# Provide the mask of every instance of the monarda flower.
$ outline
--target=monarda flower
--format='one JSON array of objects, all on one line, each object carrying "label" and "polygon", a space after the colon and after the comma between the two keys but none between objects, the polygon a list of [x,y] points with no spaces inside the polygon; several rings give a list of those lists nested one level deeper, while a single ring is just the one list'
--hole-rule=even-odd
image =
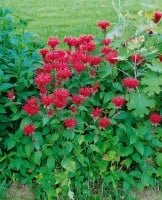
[{"label": "monarda flower", "polygon": [[101,53],[102,54],[106,55],[110,53],[113,49],[108,47],[103,47],[103,49],[102,47],[100,51]]},{"label": "monarda flower", "polygon": [[75,118],[68,118],[70,119],[66,119],[65,118],[64,123],[66,127],[66,128],[71,129],[69,128],[74,128],[76,126],[77,122]]},{"label": "monarda flower", "polygon": [[56,107],[56,109],[60,110],[67,106],[67,100],[66,99],[64,100],[60,100],[56,98],[56,99],[53,100],[53,103]]},{"label": "monarda flower", "polygon": [[86,67],[85,64],[77,62],[74,62],[72,66],[74,70],[78,73],[80,73],[84,71]]},{"label": "monarda flower", "polygon": [[124,80],[123,78],[122,84],[125,88],[126,87],[131,90],[137,87],[138,87],[139,83],[139,81],[137,79],[133,78],[125,78]]},{"label": "monarda flower", "polygon": [[93,90],[89,87],[83,87],[79,89],[79,94],[82,95],[84,96],[82,97],[87,97],[91,95],[92,91]]},{"label": "monarda flower", "polygon": [[123,97],[119,96],[114,97],[112,100],[113,105],[114,104],[116,108],[121,108],[126,102],[126,101]]},{"label": "monarda flower", "polygon": [[80,51],[81,50],[85,52],[91,52],[95,50],[96,48],[96,43],[92,42],[84,44],[80,47]]},{"label": "monarda flower", "polygon": [[35,128],[36,127],[32,124],[26,124],[23,129],[23,131],[26,136],[30,136],[34,134]]},{"label": "monarda flower", "polygon": [[59,42],[58,38],[53,37],[49,37],[48,42],[47,42],[49,47],[53,48],[54,49],[59,43]]},{"label": "monarda flower", "polygon": [[77,104],[75,105],[79,105],[84,102],[85,98],[84,100],[84,96],[80,95],[73,95],[71,99],[72,103]]},{"label": "monarda flower", "polygon": [[92,35],[81,35],[79,39],[80,39],[81,43],[81,44],[90,43],[92,40],[93,42],[94,36]]},{"label": "monarda flower", "polygon": [[61,101],[67,99],[69,96],[70,95],[69,90],[62,88],[58,88],[60,89],[56,89],[53,93],[54,100],[55,99],[57,99]]},{"label": "monarda flower", "polygon": [[41,73],[39,74],[35,77],[34,81],[38,88],[44,87],[49,83],[52,81],[52,77],[51,74],[47,73]]},{"label": "monarda flower", "polygon": [[65,80],[72,76],[72,72],[68,69],[64,69],[62,70],[58,70],[56,74],[56,78],[61,80]]},{"label": "monarda flower", "polygon": [[45,58],[46,54],[50,51],[47,49],[40,49],[39,52],[42,57]]},{"label": "monarda flower", "polygon": [[75,115],[77,111],[77,107],[71,107],[70,110],[71,114],[74,115]]},{"label": "monarda flower", "polygon": [[110,125],[110,121],[106,116],[104,117],[99,119],[98,124],[100,129],[104,129],[108,126]]},{"label": "monarda flower", "polygon": [[95,119],[99,117],[102,112],[102,109],[101,109],[97,107],[98,108],[93,108],[92,110],[92,114],[91,115],[93,119]]},{"label": "monarda flower", "polygon": [[160,62],[162,62],[162,54],[159,54],[158,57]]},{"label": "monarda flower", "polygon": [[9,100],[12,101],[15,99],[15,94],[13,90],[11,90],[6,93],[8,94],[6,94]]},{"label": "monarda flower", "polygon": [[34,115],[38,113],[39,112],[39,108],[37,104],[37,99],[34,97],[30,98],[29,98],[26,103],[23,107],[23,110],[29,115]]},{"label": "monarda flower", "polygon": [[101,62],[102,61],[101,57],[97,56],[95,57],[89,56],[89,60],[88,61],[91,66],[98,66]]},{"label": "monarda flower", "polygon": [[162,119],[162,118],[159,114],[155,113],[154,113],[150,115],[149,119],[152,125],[155,126],[159,125],[161,123]]},{"label": "monarda flower", "polygon": [[162,12],[155,12],[153,16],[153,19],[154,23],[157,23],[161,20],[162,16]]},{"label": "monarda flower", "polygon": [[53,104],[53,95],[47,95],[49,96],[44,95],[41,97],[41,101],[43,105],[47,108]]},{"label": "monarda flower", "polygon": [[106,21],[100,21],[100,23],[99,21],[97,25],[102,31],[106,31],[106,29],[110,26],[111,26],[110,22]]},{"label": "monarda flower", "polygon": [[143,60],[144,62],[144,58],[139,54],[135,54],[130,57],[130,58],[134,64],[135,65],[139,65]]},{"label": "monarda flower", "polygon": [[103,45],[106,46],[110,45],[112,42],[112,40],[107,38],[105,39],[103,39],[102,42]]},{"label": "monarda flower", "polygon": [[107,61],[111,64],[113,65],[117,63],[118,61],[118,55],[117,51],[113,50],[111,50],[105,57],[106,61]]}]

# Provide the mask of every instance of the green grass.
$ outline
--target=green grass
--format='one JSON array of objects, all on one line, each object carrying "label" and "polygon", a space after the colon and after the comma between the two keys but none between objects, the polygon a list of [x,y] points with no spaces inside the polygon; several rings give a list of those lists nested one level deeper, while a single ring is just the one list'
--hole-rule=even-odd
[{"label": "green grass", "polygon": [[[117,16],[113,8],[111,0],[38,0],[40,1],[32,0],[0,0],[0,5],[5,8],[9,8],[12,9],[15,16],[19,16],[29,20],[28,30],[38,34],[44,41],[50,36],[56,36],[61,39],[67,36],[78,36],[81,34],[92,34],[99,35],[100,31],[96,27],[96,23],[101,20],[108,20],[113,23],[117,23]],[[142,0],[137,0],[133,1],[129,0],[121,0],[122,11],[125,13],[127,11],[135,13],[139,10],[141,6]],[[151,3],[156,4],[157,8],[162,6],[161,0],[152,0]],[[118,2],[118,0],[114,0],[114,2]]]}]

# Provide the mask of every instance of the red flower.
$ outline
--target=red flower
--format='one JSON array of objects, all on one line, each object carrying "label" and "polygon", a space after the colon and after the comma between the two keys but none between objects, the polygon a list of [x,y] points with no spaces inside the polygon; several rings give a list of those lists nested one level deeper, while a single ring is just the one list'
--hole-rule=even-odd
[{"label": "red flower", "polygon": [[105,55],[111,52],[113,49],[108,47],[104,47],[102,48],[101,48],[100,52]]},{"label": "red flower", "polygon": [[82,97],[87,97],[91,95],[92,91],[93,90],[89,87],[83,87],[85,88],[80,88],[79,90],[79,94],[82,95],[84,96]]},{"label": "red flower", "polygon": [[12,102],[15,98],[15,94],[13,90],[7,92],[7,96]]},{"label": "red flower", "polygon": [[67,103],[67,100],[60,100],[56,98],[56,99],[53,100],[53,104],[55,105],[57,109],[64,109],[62,108],[66,107]]},{"label": "red flower", "polygon": [[90,70],[89,74],[91,78],[92,76],[94,78],[96,75],[96,71],[94,70]]},{"label": "red flower", "polygon": [[95,56],[97,57],[94,57],[90,56],[89,59],[89,61],[88,61],[91,66],[98,66],[101,62],[102,61],[101,57]]},{"label": "red flower", "polygon": [[102,111],[102,109],[101,109],[97,107],[98,108],[94,108],[93,107],[91,116],[95,119],[99,117]]},{"label": "red flower", "polygon": [[89,43],[94,40],[92,39],[94,38],[93,35],[81,35],[80,38],[80,40],[82,44]]},{"label": "red flower", "polygon": [[38,102],[37,98],[33,97],[32,97],[28,99],[27,100],[27,101],[25,105],[23,106],[23,110],[29,115],[33,115],[38,113],[39,112],[39,108],[37,104],[37,100]]},{"label": "red flower", "polygon": [[53,93],[54,100],[55,99],[57,99],[61,101],[67,99],[69,96],[70,95],[69,90],[62,88],[58,88],[60,89],[56,89]]},{"label": "red flower", "polygon": [[68,69],[61,69],[63,70],[58,70],[56,74],[56,78],[58,79],[62,79],[65,80],[72,76],[72,72]]},{"label": "red flower", "polygon": [[77,111],[77,108],[75,107],[71,107],[70,110],[72,115],[75,115]]},{"label": "red flower", "polygon": [[64,123],[67,128],[74,128],[76,126],[77,122],[75,118],[71,118],[64,120]]},{"label": "red flower", "polygon": [[130,57],[132,61],[133,61],[135,65],[139,65],[143,60],[144,62],[144,58],[139,54],[135,54]]},{"label": "red flower", "polygon": [[106,21],[100,21],[97,25],[102,31],[106,31],[106,29],[110,26],[111,26],[110,22]]},{"label": "red flower", "polygon": [[41,73],[37,75],[34,80],[36,85],[39,87],[37,88],[44,87],[49,83],[52,81],[52,76],[48,73]]},{"label": "red flower", "polygon": [[107,38],[102,40],[102,44],[105,46],[107,46],[112,43],[112,40]]},{"label": "red flower", "polygon": [[108,126],[110,125],[110,121],[106,116],[104,117],[99,119],[98,124],[100,129],[104,129]]},{"label": "red flower", "polygon": [[106,61],[107,61],[111,64],[116,64],[118,61],[118,55],[117,51],[113,50],[112,50],[106,55],[105,59],[106,57]]},{"label": "red flower", "polygon": [[126,102],[126,101],[123,97],[119,96],[116,97],[115,96],[112,100],[112,102],[117,108],[121,108]]},{"label": "red flower", "polygon": [[47,95],[49,96],[44,95],[41,97],[41,101],[45,107],[48,107],[53,104],[53,95]]},{"label": "red flower", "polygon": [[79,73],[84,71],[86,67],[85,64],[77,62],[74,62],[72,67],[76,70],[75,71]]},{"label": "red flower", "polygon": [[128,88],[129,89],[133,89],[137,87],[138,87],[139,83],[139,81],[137,79],[133,78],[125,78],[125,80],[124,78],[122,82],[123,86],[124,86]]},{"label": "red flower", "polygon": [[78,105],[84,102],[84,97],[81,95],[73,95],[71,99],[71,100],[74,104]]},{"label": "red flower", "polygon": [[24,133],[26,136],[30,136],[34,134],[35,128],[36,127],[32,124],[26,124],[23,129]]},{"label": "red flower", "polygon": [[158,23],[160,21],[162,17],[162,12],[155,12],[153,18],[154,23]]},{"label": "red flower", "polygon": [[158,57],[160,62],[162,62],[162,55],[159,54]]},{"label": "red flower", "polygon": [[89,42],[91,43],[86,43],[81,46],[80,50],[81,50],[85,52],[91,52],[95,50],[96,48],[96,44],[93,42]]},{"label": "red flower", "polygon": [[55,48],[59,43],[59,42],[58,38],[53,37],[49,37],[48,42],[48,46],[52,47],[50,48]]},{"label": "red flower", "polygon": [[155,125],[159,125],[162,120],[162,118],[159,114],[155,113],[154,113],[150,115],[149,119],[151,123],[151,124],[157,126]]},{"label": "red flower", "polygon": [[47,112],[47,116],[50,117],[52,117],[54,114],[54,110],[53,109],[49,109]]},{"label": "red flower", "polygon": [[46,55],[49,51],[48,49],[47,49],[43,49],[39,50],[39,52],[44,59]]}]

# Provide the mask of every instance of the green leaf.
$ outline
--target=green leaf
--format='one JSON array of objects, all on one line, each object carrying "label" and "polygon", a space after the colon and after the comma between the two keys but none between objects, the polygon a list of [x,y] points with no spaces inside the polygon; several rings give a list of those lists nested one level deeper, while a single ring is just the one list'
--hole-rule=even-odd
[{"label": "green leaf", "polygon": [[14,87],[14,85],[9,83],[3,83],[1,84],[0,85],[0,92],[2,92],[6,91],[10,88]]},{"label": "green leaf", "polygon": [[91,143],[90,148],[94,151],[100,153],[100,150],[96,145],[92,144]]},{"label": "green leaf", "polygon": [[36,151],[34,154],[34,158],[33,156],[34,162],[35,164],[40,165],[42,154],[42,152],[40,151]]},{"label": "green leaf", "polygon": [[43,126],[45,126],[48,122],[50,119],[48,116],[44,115],[43,118]]},{"label": "green leaf", "polygon": [[120,151],[118,152],[119,156],[127,156],[133,153],[133,147],[131,146],[127,146],[129,147],[120,147]]},{"label": "green leaf", "polygon": [[28,158],[29,157],[30,157],[32,152],[34,149],[34,147],[32,143],[29,143],[25,145],[25,152]]},{"label": "green leaf", "polygon": [[61,166],[68,171],[71,172],[75,173],[76,169],[76,165],[75,161],[72,160],[67,158],[64,158],[61,163]]},{"label": "green leaf", "polygon": [[0,113],[6,113],[4,106],[0,104]]},{"label": "green leaf", "polygon": [[47,160],[47,166],[49,170],[53,169],[55,166],[55,159],[51,156],[49,156]]},{"label": "green leaf", "polygon": [[129,114],[128,113],[124,111],[120,111],[117,115],[116,114],[114,118],[117,119],[125,119],[129,117]]},{"label": "green leaf", "polygon": [[160,61],[156,59],[157,60],[153,60],[152,63],[152,65],[148,64],[147,65],[148,68],[155,72],[157,72],[162,73],[162,62],[158,62]]},{"label": "green leaf", "polygon": [[141,83],[144,85],[146,85],[145,89],[144,87],[144,92],[150,96],[155,95],[153,94],[158,94],[160,93],[162,89],[161,90],[162,82],[162,78],[161,74],[159,77],[156,73],[147,73],[149,74],[145,74],[145,76],[142,80]]},{"label": "green leaf", "polygon": [[144,147],[143,143],[139,141],[140,142],[138,142],[134,145],[137,151],[142,155],[144,154]]},{"label": "green leaf", "polygon": [[157,154],[156,161],[158,166],[161,167],[162,167],[162,156],[159,152],[159,154]]},{"label": "green leaf", "polygon": [[108,153],[108,158],[107,159],[108,161],[112,161],[115,160],[116,155],[116,151],[112,150],[111,149]]},{"label": "green leaf", "polygon": [[143,94],[131,93],[130,96],[130,101],[128,98],[128,102],[127,104],[128,110],[132,110],[133,114],[136,116],[143,117],[144,115],[149,113],[149,108],[150,108],[154,107],[155,103],[156,102],[152,99],[147,98],[147,96]]},{"label": "green leaf", "polygon": [[103,65],[100,69],[99,74],[100,79],[101,78],[105,78],[111,74],[112,74],[112,67],[111,66]]}]

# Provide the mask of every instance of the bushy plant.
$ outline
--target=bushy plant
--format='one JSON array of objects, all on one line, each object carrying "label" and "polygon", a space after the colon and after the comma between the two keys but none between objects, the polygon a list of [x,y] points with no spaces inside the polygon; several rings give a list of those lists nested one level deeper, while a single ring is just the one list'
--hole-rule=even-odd
[{"label": "bushy plant", "polygon": [[[113,199],[122,199],[134,188],[141,190],[149,186],[155,186],[157,179],[161,179],[162,173],[161,169],[162,161],[160,153],[162,146],[162,130],[161,126],[162,116],[161,104],[162,92],[161,88],[162,84],[162,50],[161,46],[162,35],[155,31],[160,25],[161,17],[157,19],[157,12],[152,14],[149,23],[150,27],[137,31],[135,37],[127,38],[118,34],[113,30],[108,35],[114,39],[110,39],[106,35],[112,23],[106,21],[101,21],[97,25],[103,34],[103,39],[98,39],[91,35],[82,35],[78,38],[68,37],[64,39],[67,49],[58,49],[59,41],[56,37],[49,37],[47,48],[39,50],[44,64],[35,71],[34,83],[37,89],[31,96],[27,98],[22,107],[20,128],[6,140],[5,146],[10,152],[7,156],[8,165],[3,174],[27,184],[33,187],[36,193],[37,199],[94,199],[100,193],[103,199],[105,191],[113,191],[114,195]],[[143,22],[149,19],[140,13]]]}]

